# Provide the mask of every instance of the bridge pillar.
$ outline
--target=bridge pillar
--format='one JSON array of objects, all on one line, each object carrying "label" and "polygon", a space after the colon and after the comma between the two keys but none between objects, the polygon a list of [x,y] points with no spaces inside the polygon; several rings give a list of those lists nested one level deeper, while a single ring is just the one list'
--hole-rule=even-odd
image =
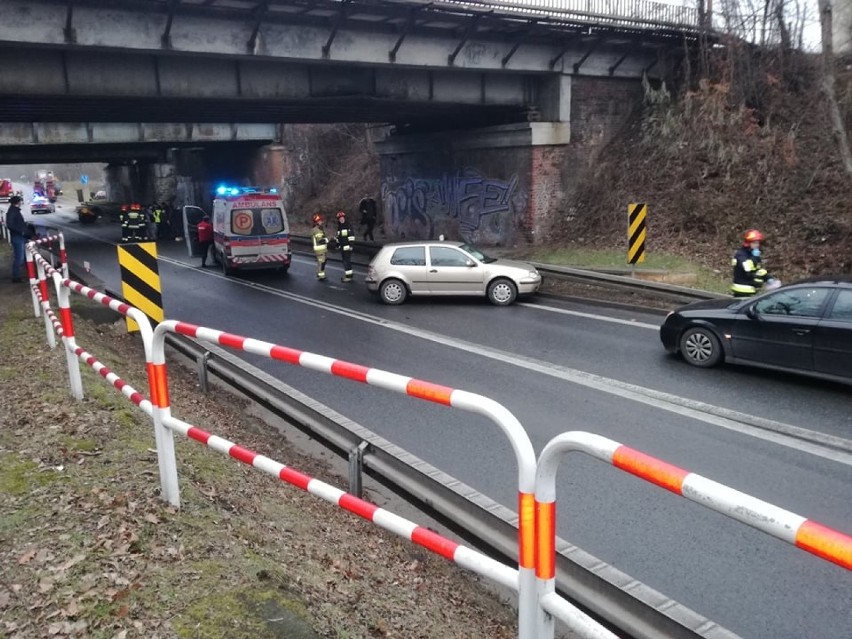
[{"label": "bridge pillar", "polygon": [[529,122],[460,131],[394,135],[374,144],[380,157],[380,183],[384,228],[386,239],[431,239],[443,235],[449,239],[460,239],[484,246],[511,246],[544,243],[556,226],[567,225],[579,212],[568,210],[568,205],[602,149],[626,124],[642,103],[642,85],[638,79],[560,76],[551,85],[552,92],[541,101],[541,114],[555,119],[547,122]]}]

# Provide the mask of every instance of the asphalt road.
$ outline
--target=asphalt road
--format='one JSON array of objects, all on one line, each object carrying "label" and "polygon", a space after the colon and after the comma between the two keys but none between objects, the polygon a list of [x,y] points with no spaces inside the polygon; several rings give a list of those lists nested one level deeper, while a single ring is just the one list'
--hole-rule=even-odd
[{"label": "asphalt road", "polygon": [[[664,354],[657,332],[661,316],[536,298],[509,308],[493,307],[483,300],[413,300],[400,307],[383,306],[367,292],[359,269],[354,284],[339,283],[340,263],[331,263],[329,283],[315,282],[312,260],[297,255],[288,276],[270,272],[226,279],[217,268],[200,269],[181,243],[161,242],[158,247],[166,316],[479,393],[503,403],[523,423],[537,452],[555,435],[572,429],[601,434],[834,528],[852,533],[852,455],[825,445],[826,435],[852,440],[852,395],[847,387],[744,368],[696,369]],[[852,638],[852,573],[579,454],[564,458],[558,478],[558,533],[578,546],[742,636],[767,639]],[[509,443],[494,425],[483,418],[281,363],[249,358],[258,366],[509,507],[516,508],[517,469]],[[111,290],[121,290],[115,248],[119,225],[102,223],[81,227],[63,206],[55,215],[38,217],[65,228],[69,258],[90,263],[93,273]],[[803,429],[804,438],[789,437],[789,426]]]}]

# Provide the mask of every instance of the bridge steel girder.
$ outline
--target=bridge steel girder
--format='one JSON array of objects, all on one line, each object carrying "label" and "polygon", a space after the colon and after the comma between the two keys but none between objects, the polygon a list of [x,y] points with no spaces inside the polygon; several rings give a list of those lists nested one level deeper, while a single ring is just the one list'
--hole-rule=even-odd
[{"label": "bridge steel girder", "polygon": [[259,124],[161,123],[126,123],[82,122],[78,123],[60,122],[51,123],[43,122],[29,123],[4,123],[0,133],[0,146],[99,144],[182,144],[220,142],[269,142],[277,138],[277,126],[272,124]]},{"label": "bridge steel girder", "polygon": [[[54,9],[60,4],[47,0],[4,0],[3,19],[0,23],[0,43],[22,46],[49,46],[75,50],[156,52],[235,59],[256,58],[305,63],[332,60],[337,63],[376,66],[406,66],[436,70],[452,67],[480,71],[503,71],[502,61],[513,47],[513,42],[505,37],[488,39],[479,32],[456,53],[460,41],[450,29],[425,31],[419,27],[406,35],[405,46],[395,51],[393,63],[387,53],[394,50],[399,39],[398,26],[406,23],[410,14],[403,13],[396,24],[348,20],[335,34],[333,50],[324,59],[323,52],[329,41],[328,21],[299,22],[290,14],[273,21],[268,10],[264,13],[265,21],[237,20],[223,12],[189,12],[187,5],[164,5],[157,10],[138,10],[138,3],[90,4],[82,1],[74,5],[73,20],[74,42],[68,42],[65,36],[68,26],[65,14]],[[594,35],[603,40],[595,55],[583,64],[584,75],[605,75],[622,55],[625,43],[634,50],[617,68],[619,77],[638,77],[649,64],[656,46],[667,45],[674,49],[683,48],[683,39],[674,31],[640,33],[635,29],[595,28]],[[551,30],[549,39],[539,36],[544,30],[540,23],[536,38],[512,53],[512,70],[531,73],[571,72],[571,65],[587,51],[580,37],[590,35],[593,29],[565,28],[561,33]],[[562,64],[551,68],[549,63],[561,52]],[[523,19],[505,20],[516,31]],[[254,42],[253,51],[247,51],[247,42]],[[489,15],[484,13],[476,19],[477,24]],[[164,47],[164,33],[168,38],[168,46]]]},{"label": "bridge steel girder", "polygon": [[[553,77],[506,73],[486,73],[452,69],[438,70],[387,67],[375,68],[338,65],[314,65],[253,59],[229,60],[114,52],[109,56],[86,50],[0,48],[0,98],[0,121],[91,121],[124,122],[131,120],[154,122],[233,121],[254,122],[309,121],[394,121],[407,111],[434,112],[435,117],[470,106],[522,113],[524,106],[546,93],[536,87],[553,82]],[[324,107],[331,112],[325,119],[320,112]],[[302,120],[293,117],[294,111],[302,114]],[[181,104],[186,108],[180,112],[174,105]]]}]

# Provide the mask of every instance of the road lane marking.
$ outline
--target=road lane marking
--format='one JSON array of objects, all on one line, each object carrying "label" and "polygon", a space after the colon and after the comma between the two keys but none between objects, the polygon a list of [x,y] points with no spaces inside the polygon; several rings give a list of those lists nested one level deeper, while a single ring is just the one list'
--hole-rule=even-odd
[{"label": "road lane marking", "polygon": [[[758,417],[695,400],[579,370],[476,344],[403,324],[351,309],[338,306],[261,284],[226,277],[220,273],[204,271],[206,275],[218,277],[243,286],[384,328],[541,374],[703,422],[756,438],[847,465],[852,467],[852,441],[831,435],[768,419]],[[170,258],[160,257],[163,261],[199,272],[194,266]]]},{"label": "road lane marking", "polygon": [[658,324],[652,324],[631,320],[610,317],[601,315],[570,310],[547,306],[541,304],[525,302],[519,302],[518,305],[539,310],[556,313],[591,319],[598,321],[608,322],[658,331],[661,326]]}]

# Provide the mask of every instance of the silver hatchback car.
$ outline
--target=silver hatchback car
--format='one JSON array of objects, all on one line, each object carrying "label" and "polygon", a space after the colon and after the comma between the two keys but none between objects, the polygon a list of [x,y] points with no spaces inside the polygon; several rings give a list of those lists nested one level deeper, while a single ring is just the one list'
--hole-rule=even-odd
[{"label": "silver hatchback car", "polygon": [[489,257],[472,245],[456,242],[434,240],[385,244],[370,262],[366,279],[368,289],[378,293],[383,303],[395,305],[403,303],[409,295],[460,296],[486,296],[493,304],[503,306],[512,304],[518,296],[536,293],[543,279],[533,265],[523,262]]}]

